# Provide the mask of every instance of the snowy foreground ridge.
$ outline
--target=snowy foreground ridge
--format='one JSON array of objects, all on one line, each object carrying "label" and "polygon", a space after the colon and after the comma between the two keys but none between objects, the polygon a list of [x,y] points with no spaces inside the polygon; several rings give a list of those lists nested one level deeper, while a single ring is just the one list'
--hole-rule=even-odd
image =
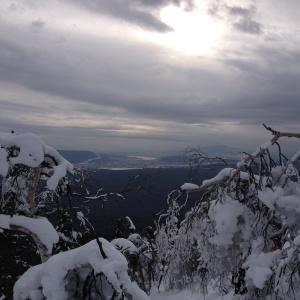
[{"label": "snowy foreground ridge", "polygon": [[14,300],[41,299],[45,296],[47,300],[68,300],[68,294],[65,289],[66,284],[65,279],[69,270],[88,266],[93,268],[96,274],[102,273],[118,294],[121,295],[123,291],[131,295],[133,300],[149,300],[148,296],[134,283],[132,283],[127,273],[127,263],[126,258],[107,241],[101,237],[98,241],[102,244],[103,250],[107,256],[105,259],[100,253],[98,243],[94,240],[81,247],[65,252],[60,253],[50,258],[47,262],[31,268],[16,282],[14,289]]}]

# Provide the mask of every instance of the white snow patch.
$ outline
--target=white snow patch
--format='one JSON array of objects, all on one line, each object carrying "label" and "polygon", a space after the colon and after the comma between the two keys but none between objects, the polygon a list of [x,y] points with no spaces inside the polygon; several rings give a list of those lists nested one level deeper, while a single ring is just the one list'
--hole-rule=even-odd
[{"label": "white snow patch", "polygon": [[210,242],[216,245],[221,246],[228,248],[233,242],[232,240],[234,236],[238,229],[237,225],[238,221],[238,218],[244,211],[243,205],[237,201],[226,195],[224,203],[218,202],[210,208],[209,215],[211,219],[215,221],[216,225],[215,226],[217,232],[216,235],[210,238]]},{"label": "white snow patch", "polygon": [[55,190],[58,184],[59,180],[65,176],[66,175],[67,167],[65,163],[64,162],[57,166],[54,166],[53,169],[53,173],[51,177],[47,180],[47,187],[51,190]]},{"label": "white snow patch", "polygon": [[[49,189],[54,190],[57,186],[59,179],[65,176],[66,172],[68,171],[72,173],[73,171],[73,165],[61,156],[56,150],[51,147],[47,145],[39,138],[32,133],[18,134],[8,134],[0,133],[0,145],[1,149],[0,154],[0,175],[6,176],[8,169],[9,164],[13,165],[18,164],[22,164],[33,168],[37,167],[45,160],[50,163],[53,167],[53,174],[48,180],[47,184]],[[8,151],[13,148],[19,149],[16,152],[16,156],[14,157],[7,158]],[[49,158],[49,156],[53,158],[55,162]]]},{"label": "white snow patch", "polygon": [[103,258],[96,240],[94,240],[76,249],[60,253],[51,257],[48,261],[43,264],[31,268],[19,278],[14,287],[14,300],[24,300],[29,298],[32,292],[36,292],[39,288],[43,296],[48,300],[67,300],[68,296],[65,290],[65,279],[68,271],[84,266],[89,265],[93,268],[96,274],[103,273],[116,291],[121,293],[121,286],[127,291],[133,295],[133,300],[149,300],[148,296],[134,284],[132,284],[127,272],[127,262],[124,256],[112,246],[109,242],[102,238],[99,238],[107,258]]},{"label": "white snow patch", "polygon": [[184,183],[180,188],[181,190],[186,191],[195,190],[199,189],[199,186],[195,184],[189,183]]},{"label": "white snow patch", "polygon": [[295,246],[300,247],[300,233],[294,240],[294,242]]},{"label": "white snow patch", "polygon": [[118,238],[113,240],[112,239],[111,243],[116,249],[123,253],[127,252],[130,254],[136,254],[139,252],[137,248],[132,242],[127,239],[123,238]]},{"label": "white snow patch", "polygon": [[272,210],[275,210],[275,206],[274,205],[279,197],[283,195],[283,191],[282,188],[278,187],[279,188],[274,187],[274,190],[273,190],[269,188],[265,188],[264,190],[260,191],[258,191],[258,196],[259,200],[265,204],[266,206]]},{"label": "white snow patch", "polygon": [[5,177],[8,171],[9,166],[7,160],[7,152],[2,148],[0,148],[0,175],[4,177]]},{"label": "white snow patch", "polygon": [[300,213],[300,197],[297,195],[290,195],[286,196],[280,196],[276,202],[276,203],[278,206],[286,210],[287,211],[295,211],[298,213]]},{"label": "white snow patch", "polygon": [[132,220],[127,216],[125,218],[127,219],[130,224],[129,229],[131,230],[135,230],[136,228]]},{"label": "white snow patch", "polygon": [[252,154],[251,156],[253,157],[257,157],[260,152],[266,150],[272,146],[272,143],[270,139],[269,141],[267,141],[263,144],[253,153]]},{"label": "white snow patch", "polygon": [[295,153],[295,155],[290,159],[292,160],[290,160],[292,164],[294,164],[298,161],[296,160],[299,160],[300,156],[300,149],[299,151]]},{"label": "white snow patch", "polygon": [[263,289],[265,282],[270,278],[273,273],[273,271],[268,267],[266,267],[256,266],[253,271],[253,284],[258,288]]},{"label": "white snow patch", "polygon": [[267,279],[268,281],[274,272],[272,267],[276,264],[276,260],[281,256],[281,250],[277,250],[273,252],[269,252],[265,253],[264,252],[258,253],[263,247],[263,240],[261,239],[258,241],[254,241],[252,248],[252,253],[248,257],[246,261],[242,267],[247,269],[245,278],[252,280],[253,284],[258,288],[263,289]]},{"label": "white snow patch", "polygon": [[235,170],[236,169],[230,168],[224,168],[213,178],[206,180],[203,181],[202,185],[208,185],[221,182],[222,181],[228,178],[232,175]]},{"label": "white snow patch", "polygon": [[231,300],[235,299],[234,292],[233,290],[228,293],[229,294],[224,295],[220,295],[218,290],[214,287],[209,287],[207,295],[203,295],[186,289],[180,291],[176,290],[170,291],[165,291],[160,288],[158,292],[157,288],[153,288],[150,292],[150,299],[153,300]]}]

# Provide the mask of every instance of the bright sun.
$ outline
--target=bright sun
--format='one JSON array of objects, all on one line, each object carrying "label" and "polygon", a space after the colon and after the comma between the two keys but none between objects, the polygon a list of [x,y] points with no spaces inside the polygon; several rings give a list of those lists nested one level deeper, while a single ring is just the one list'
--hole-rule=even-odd
[{"label": "bright sun", "polygon": [[188,55],[204,54],[210,52],[214,46],[216,46],[220,37],[221,37],[225,30],[224,26],[220,22],[218,23],[213,20],[206,14],[204,9],[200,9],[187,12],[177,7],[170,6],[165,8],[161,11],[161,20],[174,29],[174,31],[163,34],[156,34],[152,33],[146,34],[146,38],[150,38],[152,41]]}]

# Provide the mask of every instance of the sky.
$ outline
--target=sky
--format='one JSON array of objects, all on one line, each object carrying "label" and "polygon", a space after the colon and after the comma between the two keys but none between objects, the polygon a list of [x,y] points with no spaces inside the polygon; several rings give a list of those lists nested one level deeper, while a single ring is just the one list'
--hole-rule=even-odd
[{"label": "sky", "polygon": [[300,100],[300,0],[294,0],[226,0],[5,0],[0,2],[0,132],[33,132],[54,148],[62,150],[90,150],[96,152],[114,152],[132,155],[149,155],[156,156],[179,153],[188,147],[218,143],[253,151],[271,135],[262,127],[263,123],[277,130],[299,132]]}]

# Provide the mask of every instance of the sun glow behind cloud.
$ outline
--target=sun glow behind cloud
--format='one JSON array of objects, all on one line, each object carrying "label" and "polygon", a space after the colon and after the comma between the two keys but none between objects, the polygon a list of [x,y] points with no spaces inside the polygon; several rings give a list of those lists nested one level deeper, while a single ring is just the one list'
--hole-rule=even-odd
[{"label": "sun glow behind cloud", "polygon": [[175,30],[166,34],[150,33],[146,33],[144,32],[140,34],[141,37],[163,46],[187,55],[200,55],[212,53],[215,46],[216,47],[222,36],[226,31],[226,27],[219,22],[219,23],[214,20],[208,15],[207,16],[205,7],[200,7],[192,11],[185,11],[177,7],[169,6],[163,9],[160,14],[163,21]]}]

